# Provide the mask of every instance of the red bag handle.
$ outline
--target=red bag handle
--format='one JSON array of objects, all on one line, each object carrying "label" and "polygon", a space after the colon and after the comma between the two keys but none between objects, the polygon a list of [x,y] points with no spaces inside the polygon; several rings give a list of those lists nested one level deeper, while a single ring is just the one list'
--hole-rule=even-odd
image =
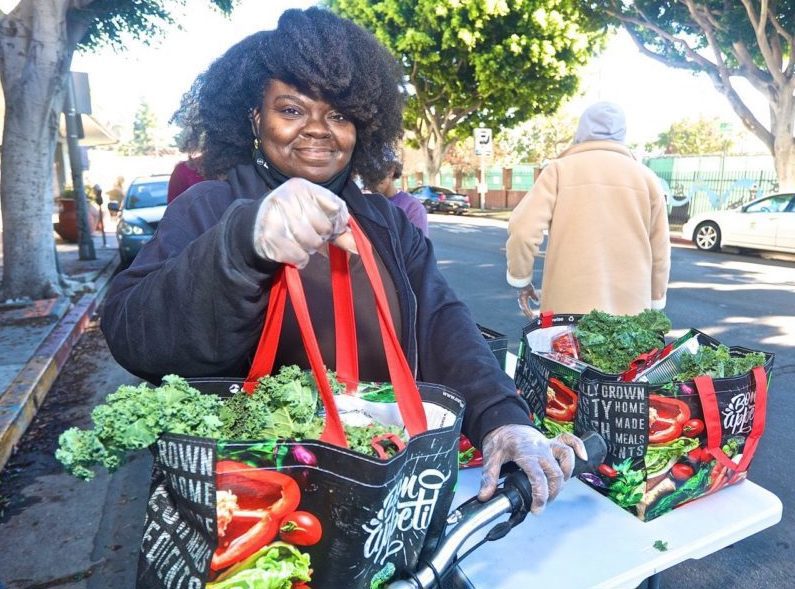
[{"label": "red bag handle", "polygon": [[[321,440],[343,447],[348,446],[312,324],[298,269],[286,264],[274,279],[262,334],[244,388],[249,393],[253,391],[258,378],[272,372],[288,293],[292,302],[301,335],[326,413],[326,421]],[[409,435],[413,436],[427,431],[427,421],[419,392],[411,370],[398,342],[380,275],[377,268],[370,243],[357,223],[351,218],[350,226],[358,251],[375,294],[377,313],[389,372],[400,412]],[[346,253],[330,244],[329,252],[332,269],[336,328],[337,362],[342,369],[344,382],[349,389],[358,384],[358,350],[356,342],[349,268]]]},{"label": "red bag handle", "polygon": [[[374,292],[380,329],[391,383],[394,389],[399,410],[405,427],[411,437],[427,431],[427,420],[421,397],[413,374],[397,337],[382,280],[376,263],[371,244],[356,220],[351,217],[349,224],[358,251]],[[357,348],[346,351],[351,354],[357,353]],[[350,281],[349,272],[346,280]]]},{"label": "red bag handle", "polygon": [[735,482],[740,475],[746,472],[753,457],[765,428],[767,396],[767,381],[763,367],[753,367],[751,372],[754,380],[756,396],[754,406],[754,416],[751,430],[746,440],[743,451],[743,455],[739,463],[733,463],[720,446],[722,434],[722,428],[719,409],[712,378],[708,376],[695,377],[694,381],[703,409],[707,434],[707,451],[722,465],[734,473],[730,482]]},{"label": "red bag handle", "polygon": [[344,384],[348,393],[355,392],[359,384],[358,350],[352,288],[348,263],[348,254],[339,247],[329,246],[329,253],[332,287],[332,294],[334,309],[336,357],[336,374],[339,381]]}]

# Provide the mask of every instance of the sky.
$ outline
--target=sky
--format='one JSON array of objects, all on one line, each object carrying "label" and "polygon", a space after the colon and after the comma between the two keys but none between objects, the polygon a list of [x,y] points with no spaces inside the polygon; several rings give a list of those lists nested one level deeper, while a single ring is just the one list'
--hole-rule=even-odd
[{"label": "sky", "polygon": [[[76,54],[71,69],[89,74],[95,116],[104,123],[130,128],[139,103],[144,100],[152,107],[160,123],[165,125],[178,106],[180,98],[197,75],[234,43],[253,32],[274,27],[282,11],[290,7],[305,8],[315,3],[309,0],[241,0],[229,19],[209,8],[209,1],[191,0],[190,7],[175,15],[180,27],[169,28],[163,38],[149,47],[131,41],[124,52],[118,54],[108,50],[86,55]],[[627,142],[641,144],[654,139],[674,121],[682,118],[713,117],[729,122],[738,129],[742,127],[725,98],[718,94],[705,75],[698,76],[668,67],[640,54],[626,33],[622,32],[611,40],[603,54],[595,58],[584,71],[580,95],[570,101],[564,110],[576,116],[589,104],[598,100],[611,100],[622,106],[627,114]],[[758,98],[752,107],[764,117],[764,103]]]}]

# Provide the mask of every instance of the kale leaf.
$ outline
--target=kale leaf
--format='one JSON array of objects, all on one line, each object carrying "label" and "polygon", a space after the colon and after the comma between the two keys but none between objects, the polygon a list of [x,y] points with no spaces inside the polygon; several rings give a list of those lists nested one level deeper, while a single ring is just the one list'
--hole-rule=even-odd
[{"label": "kale leaf", "polygon": [[672,327],[671,322],[665,314],[656,310],[646,310],[637,315],[614,315],[600,311],[593,311],[585,315],[579,320],[574,332],[579,345],[581,359],[602,371],[610,373],[621,373],[628,369],[632,360],[638,356],[664,345],[664,336]]},{"label": "kale leaf", "polygon": [[722,344],[715,348],[702,345],[695,354],[686,354],[682,356],[680,372],[674,379],[678,381],[686,381],[691,380],[697,376],[706,375],[716,378],[723,378],[741,375],[749,372],[752,368],[765,365],[765,355],[760,352],[753,352],[746,354],[732,354],[728,347]]}]

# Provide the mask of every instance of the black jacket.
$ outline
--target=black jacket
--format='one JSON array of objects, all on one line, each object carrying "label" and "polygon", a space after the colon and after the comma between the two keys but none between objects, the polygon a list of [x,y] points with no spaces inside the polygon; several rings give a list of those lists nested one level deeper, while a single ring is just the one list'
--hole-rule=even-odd
[{"label": "black jacket", "polygon": [[[169,205],[153,239],[142,248],[131,266],[113,280],[103,309],[101,326],[114,357],[126,370],[154,382],[170,372],[186,377],[215,376],[245,376],[261,331],[270,281],[278,265],[258,258],[251,242],[256,211],[267,188],[250,165],[241,165],[230,171],[227,181],[206,181],[193,186]],[[340,194],[378,252],[397,289],[401,312],[401,345],[418,380],[446,385],[462,394],[467,402],[463,429],[476,445],[494,428],[507,423],[530,424],[527,407],[517,395],[515,384],[501,369],[464,304],[454,294],[437,267],[431,243],[408,220],[403,212],[383,198],[365,197],[351,181]]]}]

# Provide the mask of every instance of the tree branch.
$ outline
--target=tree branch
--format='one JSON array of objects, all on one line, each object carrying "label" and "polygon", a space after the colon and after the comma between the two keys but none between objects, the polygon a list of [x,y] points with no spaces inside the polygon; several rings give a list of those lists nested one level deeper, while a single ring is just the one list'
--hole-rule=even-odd
[{"label": "tree branch", "polygon": [[652,22],[637,6],[633,5],[632,9],[639,17],[634,17],[619,10],[607,9],[608,14],[618,19],[622,22],[640,28],[645,28],[655,33],[667,46],[673,50],[680,48],[691,61],[671,58],[658,54],[646,48],[640,36],[628,26],[626,28],[635,41],[645,54],[671,66],[686,69],[695,70],[713,68],[717,66],[699,54],[683,40],[678,38]]},{"label": "tree branch", "polygon": [[778,85],[785,86],[786,82],[782,69],[782,64],[780,58],[777,62],[766,34],[768,15],[768,0],[760,0],[760,12],[758,15],[750,0],[741,0],[753,28],[759,49],[766,64],[769,72]]}]

